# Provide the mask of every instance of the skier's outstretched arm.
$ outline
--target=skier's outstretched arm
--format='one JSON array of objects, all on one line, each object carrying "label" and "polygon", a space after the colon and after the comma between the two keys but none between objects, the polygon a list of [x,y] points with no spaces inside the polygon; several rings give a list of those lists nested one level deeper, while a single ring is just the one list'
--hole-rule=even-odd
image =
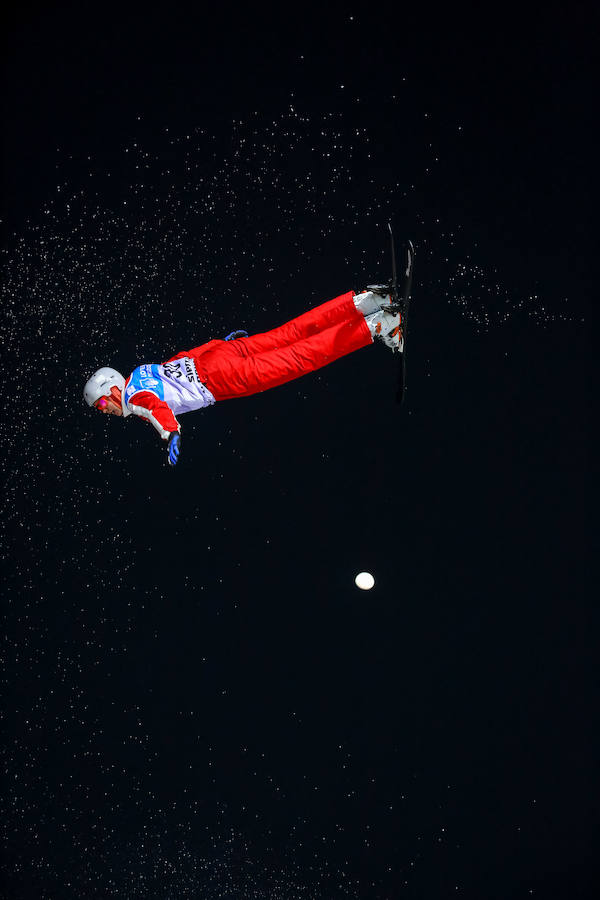
[{"label": "skier's outstretched arm", "polygon": [[163,440],[168,441],[168,461],[170,465],[175,465],[179,457],[181,445],[181,427],[168,404],[149,391],[138,391],[126,400],[130,411],[150,422],[158,432]]},{"label": "skier's outstretched arm", "polygon": [[151,422],[163,440],[168,440],[172,432],[181,432],[181,427],[168,404],[149,391],[139,391],[126,398],[128,409],[135,414],[144,418]]}]

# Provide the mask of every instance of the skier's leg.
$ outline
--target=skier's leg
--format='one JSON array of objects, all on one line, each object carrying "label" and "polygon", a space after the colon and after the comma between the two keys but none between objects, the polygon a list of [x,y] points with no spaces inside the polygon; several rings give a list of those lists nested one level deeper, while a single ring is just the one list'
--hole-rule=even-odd
[{"label": "skier's leg", "polygon": [[[390,301],[390,297],[368,290],[359,294],[350,291],[320,305],[272,330],[229,342],[233,352],[239,355],[248,356],[289,345],[297,341],[311,336],[337,323],[357,319],[359,314],[365,318],[385,307]],[[212,340],[207,343],[181,353],[177,356],[188,355],[194,357],[202,355],[208,349],[222,343],[217,340]]]},{"label": "skier's leg", "polygon": [[203,372],[198,374],[218,401],[251,395],[280,385],[316,370],[343,356],[372,343],[372,336],[364,317],[360,315],[351,320],[338,323],[302,340],[297,340],[292,344],[244,358],[228,351],[229,344],[224,345],[225,353],[216,348],[201,359]]},{"label": "skier's leg", "polygon": [[266,332],[253,335],[235,342],[244,356],[251,356],[290,345],[296,342],[310,337],[339,323],[356,320],[359,316],[368,314],[358,310],[354,302],[354,292],[350,291],[312,309],[280,326]]}]

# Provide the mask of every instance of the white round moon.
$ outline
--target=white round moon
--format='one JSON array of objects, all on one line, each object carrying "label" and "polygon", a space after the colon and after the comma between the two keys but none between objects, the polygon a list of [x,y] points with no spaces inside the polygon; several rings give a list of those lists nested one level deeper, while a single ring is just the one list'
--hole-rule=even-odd
[{"label": "white round moon", "polygon": [[362,590],[369,590],[373,587],[375,582],[374,578],[371,573],[366,572],[362,572],[357,574],[355,578],[355,583],[358,588]]}]

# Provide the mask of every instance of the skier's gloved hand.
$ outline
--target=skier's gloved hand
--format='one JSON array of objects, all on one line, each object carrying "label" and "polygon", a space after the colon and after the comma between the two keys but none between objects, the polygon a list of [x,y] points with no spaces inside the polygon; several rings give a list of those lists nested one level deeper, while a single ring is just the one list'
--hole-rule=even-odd
[{"label": "skier's gloved hand", "polygon": [[177,432],[172,432],[168,442],[168,461],[169,465],[173,466],[177,464],[179,458],[181,443],[181,435]]},{"label": "skier's gloved hand", "polygon": [[249,336],[247,331],[243,330],[237,330],[232,332],[224,338],[225,341],[234,340],[240,338]]}]

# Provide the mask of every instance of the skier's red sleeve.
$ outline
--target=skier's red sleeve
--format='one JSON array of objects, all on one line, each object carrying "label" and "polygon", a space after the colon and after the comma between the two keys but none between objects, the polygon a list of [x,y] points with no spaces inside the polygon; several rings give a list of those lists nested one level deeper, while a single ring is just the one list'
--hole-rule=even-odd
[{"label": "skier's red sleeve", "polygon": [[162,438],[166,440],[172,432],[180,432],[180,426],[171,409],[166,402],[160,399],[150,391],[138,391],[128,399],[128,407],[136,414],[150,421],[158,431]]}]

